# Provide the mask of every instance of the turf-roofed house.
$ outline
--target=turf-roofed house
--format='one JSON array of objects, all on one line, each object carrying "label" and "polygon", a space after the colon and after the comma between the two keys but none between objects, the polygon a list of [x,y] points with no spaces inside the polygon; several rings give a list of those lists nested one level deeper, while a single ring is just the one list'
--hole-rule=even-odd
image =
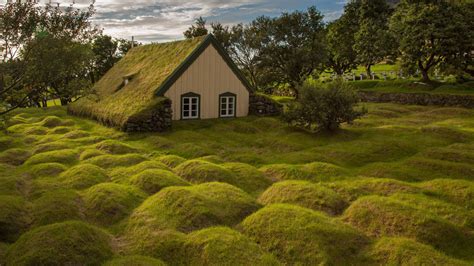
[{"label": "turf-roofed house", "polygon": [[186,40],[157,44],[153,44],[135,47],[94,85],[94,93],[81,99],[69,106],[68,111],[72,114],[94,118],[104,124],[119,128],[124,131],[163,131],[171,127],[172,120],[184,120],[243,117],[248,115],[252,89],[248,82],[219,43],[212,35]]}]

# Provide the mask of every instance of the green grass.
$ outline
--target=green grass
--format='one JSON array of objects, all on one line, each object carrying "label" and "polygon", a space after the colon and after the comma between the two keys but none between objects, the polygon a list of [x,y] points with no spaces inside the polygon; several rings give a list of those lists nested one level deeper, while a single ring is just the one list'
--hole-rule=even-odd
[{"label": "green grass", "polygon": [[368,115],[350,125],[344,125],[336,134],[312,133],[288,127],[277,118],[251,117],[228,120],[177,121],[170,132],[129,134],[99,125],[95,121],[69,116],[61,106],[44,109],[21,109],[14,111],[5,131],[0,131],[0,264],[52,264],[57,261],[61,264],[144,264],[221,264],[225,260],[237,264],[299,264],[408,265],[419,264],[460,265],[473,263],[474,195],[474,110],[389,104],[364,104],[368,109]]},{"label": "green grass", "polygon": [[474,95],[474,82],[468,82],[460,84],[452,83],[440,83],[426,84],[413,80],[364,80],[362,81],[351,81],[350,83],[360,90],[365,91],[372,91],[392,93],[418,93],[441,94],[468,95]]}]

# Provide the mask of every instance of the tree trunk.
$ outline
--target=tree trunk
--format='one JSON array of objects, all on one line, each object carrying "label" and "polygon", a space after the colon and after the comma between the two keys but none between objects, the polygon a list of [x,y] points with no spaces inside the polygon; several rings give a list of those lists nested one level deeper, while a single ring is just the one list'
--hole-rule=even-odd
[{"label": "tree trunk", "polygon": [[60,100],[61,106],[65,106],[69,104],[68,103],[70,102],[70,99],[66,98],[60,98]]},{"label": "tree trunk", "polygon": [[47,99],[43,99],[42,102],[42,107],[44,108],[48,107],[48,100]]},{"label": "tree trunk", "polygon": [[431,81],[429,77],[428,70],[424,69],[421,69],[422,79],[422,81],[426,83]]},{"label": "tree trunk", "polygon": [[371,67],[373,65],[369,64],[367,65],[366,66],[366,72],[368,79],[371,79],[372,76]]}]

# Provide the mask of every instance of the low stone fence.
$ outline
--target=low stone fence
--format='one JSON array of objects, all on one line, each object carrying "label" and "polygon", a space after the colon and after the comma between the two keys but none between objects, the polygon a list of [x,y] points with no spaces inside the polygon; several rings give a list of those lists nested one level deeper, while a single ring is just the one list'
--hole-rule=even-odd
[{"label": "low stone fence", "polygon": [[172,115],[171,100],[166,99],[157,104],[152,108],[141,113],[136,116],[130,118],[124,125],[120,130],[127,132],[163,132],[170,129],[172,126]]},{"label": "low stone fence", "polygon": [[269,97],[261,94],[252,94],[251,96],[250,94],[249,107],[249,114],[251,115],[266,116],[276,116],[281,114],[283,110],[283,105],[282,105]]},{"label": "low stone fence", "polygon": [[402,104],[419,105],[430,105],[452,107],[474,108],[474,96],[468,95],[442,94],[416,93],[391,93],[383,92],[363,91],[359,91],[359,95],[363,102],[394,103]]}]

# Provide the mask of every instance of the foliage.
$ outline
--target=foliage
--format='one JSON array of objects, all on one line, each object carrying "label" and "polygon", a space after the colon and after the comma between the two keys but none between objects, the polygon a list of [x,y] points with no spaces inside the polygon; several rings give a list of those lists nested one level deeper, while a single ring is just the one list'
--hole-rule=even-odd
[{"label": "foliage", "polygon": [[327,45],[328,57],[327,66],[335,73],[340,76],[356,68],[357,66],[357,54],[353,47],[355,44],[355,33],[357,29],[356,24],[354,24],[348,16],[343,16],[327,25]]},{"label": "foliage", "polygon": [[206,20],[201,17],[200,17],[195,21],[195,25],[193,25],[187,30],[183,33],[186,38],[188,39],[192,39],[192,38],[204,36],[208,34],[208,31],[206,27]]},{"label": "foliage", "polygon": [[305,83],[300,89],[301,93],[301,97],[297,99],[297,103],[289,105],[285,113],[283,118],[287,123],[311,130],[316,126],[320,130],[333,131],[339,128],[342,123],[351,123],[356,119],[361,117],[366,112],[364,109],[358,110],[354,109],[355,105],[358,103],[359,99],[355,91],[350,85],[341,81],[337,81],[326,85]]}]

